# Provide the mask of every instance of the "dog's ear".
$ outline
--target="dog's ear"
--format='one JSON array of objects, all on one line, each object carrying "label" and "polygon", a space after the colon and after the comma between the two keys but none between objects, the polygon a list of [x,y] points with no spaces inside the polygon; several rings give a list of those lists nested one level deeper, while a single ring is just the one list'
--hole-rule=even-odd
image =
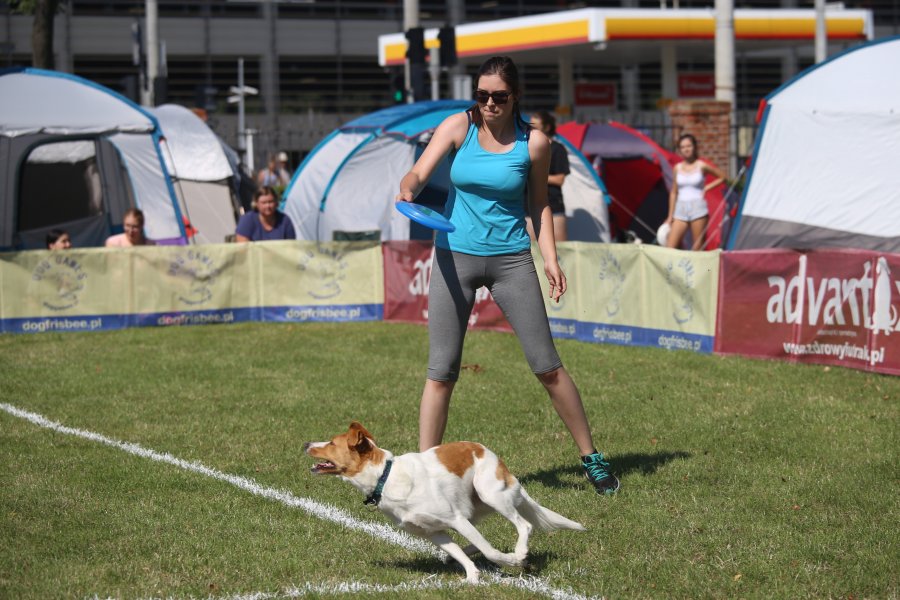
[{"label": "dog's ear", "polygon": [[374,439],[370,433],[358,422],[354,421],[350,425],[348,442],[350,447],[361,453],[369,450],[371,447],[370,439],[374,443]]}]

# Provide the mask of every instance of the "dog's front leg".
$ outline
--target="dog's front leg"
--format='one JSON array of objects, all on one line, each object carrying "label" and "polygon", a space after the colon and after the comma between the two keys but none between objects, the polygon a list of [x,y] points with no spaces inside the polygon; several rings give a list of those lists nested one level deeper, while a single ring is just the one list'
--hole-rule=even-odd
[{"label": "dog's front leg", "polygon": [[444,551],[462,565],[466,572],[466,580],[470,583],[478,583],[479,579],[479,571],[474,563],[446,532],[438,532],[428,536],[429,540]]}]

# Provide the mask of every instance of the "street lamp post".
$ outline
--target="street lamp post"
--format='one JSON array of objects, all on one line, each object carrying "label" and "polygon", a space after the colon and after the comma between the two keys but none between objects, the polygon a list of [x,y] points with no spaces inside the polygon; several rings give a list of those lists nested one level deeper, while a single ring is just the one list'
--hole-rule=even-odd
[{"label": "street lamp post", "polygon": [[244,58],[238,58],[238,85],[228,88],[232,95],[227,98],[228,103],[238,103],[238,148],[242,163],[252,172],[254,168],[252,153],[248,153],[247,133],[245,119],[245,97],[248,95],[257,95],[259,92],[257,88],[245,85],[244,80]]}]

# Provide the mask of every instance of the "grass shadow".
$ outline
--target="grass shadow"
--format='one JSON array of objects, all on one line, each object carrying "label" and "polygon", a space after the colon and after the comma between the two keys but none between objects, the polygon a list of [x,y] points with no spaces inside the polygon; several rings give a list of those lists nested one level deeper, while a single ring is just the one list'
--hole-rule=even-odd
[{"label": "grass shadow", "polygon": [[[462,566],[455,560],[448,557],[446,563],[435,557],[418,557],[413,559],[393,561],[381,560],[375,561],[379,566],[403,569],[413,572],[419,572],[431,575],[436,575],[465,578],[465,572]],[[551,561],[557,557],[553,552],[529,552],[527,565],[522,569],[510,567],[501,567],[485,559],[480,553],[470,557],[482,573],[496,573],[508,576],[518,576],[522,574],[538,574]]]},{"label": "grass shadow", "polygon": [[[610,466],[613,473],[620,477],[633,473],[639,473],[645,475],[652,475],[662,466],[674,460],[688,458],[692,456],[689,452],[679,451],[648,454],[644,453],[617,455],[609,460]],[[567,465],[532,472],[517,477],[523,485],[533,482],[537,482],[548,487],[569,487],[571,482],[566,480],[571,475],[582,477],[582,469],[576,464],[565,464]]]}]

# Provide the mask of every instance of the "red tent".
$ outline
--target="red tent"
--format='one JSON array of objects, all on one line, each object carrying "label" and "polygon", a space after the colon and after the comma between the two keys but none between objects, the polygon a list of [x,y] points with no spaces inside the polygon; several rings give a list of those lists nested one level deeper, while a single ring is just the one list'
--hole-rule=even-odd
[{"label": "red tent", "polygon": [[[610,214],[611,228],[614,238],[625,239],[625,231],[631,231],[644,242],[652,243],[656,238],[656,231],[668,215],[668,198],[673,176],[672,166],[681,160],[677,155],[663,148],[644,134],[623,124],[611,121],[604,123],[567,123],[557,127],[557,132],[568,140],[593,162],[611,197]],[[724,211],[724,186],[719,186],[706,195],[711,217],[707,233],[706,249],[721,247],[721,228]]]}]

